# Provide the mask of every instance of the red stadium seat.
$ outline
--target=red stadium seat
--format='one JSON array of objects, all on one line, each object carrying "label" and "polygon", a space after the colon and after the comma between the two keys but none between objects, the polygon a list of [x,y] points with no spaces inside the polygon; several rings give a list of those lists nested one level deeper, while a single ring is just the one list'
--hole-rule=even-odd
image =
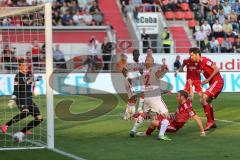
[{"label": "red stadium seat", "polygon": [[217,39],[220,45],[224,42],[224,38],[220,37],[217,38]]},{"label": "red stadium seat", "polygon": [[185,11],[184,18],[184,19],[189,20],[193,19],[193,16],[191,11],[187,11],[186,13]]},{"label": "red stadium seat", "polygon": [[191,29],[195,27],[196,23],[196,22],[193,18],[193,20],[188,21],[188,25],[190,29],[191,27]]},{"label": "red stadium seat", "polygon": [[184,13],[181,11],[177,11],[175,14],[175,19],[180,20],[182,20],[184,17]]},{"label": "red stadium seat", "polygon": [[233,45],[234,42],[234,38],[232,37],[230,37],[229,40]]},{"label": "red stadium seat", "polygon": [[165,18],[168,20],[173,20],[174,18],[175,17],[173,12],[169,11],[168,11],[166,12],[165,13]]},{"label": "red stadium seat", "polygon": [[190,10],[189,5],[188,3],[181,3],[181,9],[184,11],[189,11]]}]

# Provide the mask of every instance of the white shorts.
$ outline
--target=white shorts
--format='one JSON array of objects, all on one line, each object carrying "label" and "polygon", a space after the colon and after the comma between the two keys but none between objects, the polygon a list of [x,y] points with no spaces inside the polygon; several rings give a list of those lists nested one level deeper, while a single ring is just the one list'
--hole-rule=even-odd
[{"label": "white shorts", "polygon": [[168,113],[168,109],[166,105],[161,96],[156,96],[154,97],[145,97],[144,102],[144,104],[143,111],[147,113],[148,112],[150,111],[155,112],[159,114],[163,114]]}]

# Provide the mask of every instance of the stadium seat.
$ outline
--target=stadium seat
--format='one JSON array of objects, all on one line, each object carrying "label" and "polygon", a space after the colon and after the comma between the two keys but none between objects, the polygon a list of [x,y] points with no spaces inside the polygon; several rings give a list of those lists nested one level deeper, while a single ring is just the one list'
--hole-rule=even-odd
[{"label": "stadium seat", "polygon": [[186,11],[184,15],[184,19],[189,20],[193,19],[193,16],[191,11]]},{"label": "stadium seat", "polygon": [[188,25],[190,29],[191,27],[191,29],[195,27],[196,23],[196,20],[192,19],[193,20],[188,21]]},{"label": "stadium seat", "polygon": [[189,5],[188,3],[181,3],[181,9],[184,11],[189,11],[190,10]]},{"label": "stadium seat", "polygon": [[232,37],[230,37],[229,40],[233,45],[234,42],[234,38]]},{"label": "stadium seat", "polygon": [[165,18],[168,20],[173,20],[174,18],[174,13],[170,11],[167,11],[165,14]]},{"label": "stadium seat", "polygon": [[181,11],[177,11],[175,14],[175,19],[180,20],[182,20],[184,17],[184,13]]},{"label": "stadium seat", "polygon": [[220,37],[217,38],[217,39],[220,45],[222,45],[223,41],[224,43],[224,38]]}]

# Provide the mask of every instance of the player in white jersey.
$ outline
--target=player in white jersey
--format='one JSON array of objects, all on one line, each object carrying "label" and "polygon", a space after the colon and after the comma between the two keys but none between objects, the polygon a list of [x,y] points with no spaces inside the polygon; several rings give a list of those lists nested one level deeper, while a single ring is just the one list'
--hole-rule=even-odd
[{"label": "player in white jersey", "polygon": [[[125,119],[123,120],[129,120],[135,112],[136,110],[137,93],[136,95],[137,90],[134,90],[137,88],[141,86],[140,77],[141,76],[139,71],[142,69],[143,65],[143,64],[139,59],[140,53],[139,55],[139,50],[135,49],[134,51],[133,49],[133,63],[127,63],[124,69],[123,68],[123,73],[126,78],[125,85],[128,95],[128,101],[126,110],[123,118]],[[142,108],[143,102],[143,97],[140,97],[139,104],[139,108]]]},{"label": "player in white jersey", "polygon": [[160,66],[154,65],[154,60],[152,56],[147,56],[145,62],[145,67],[143,70],[143,74],[144,88],[143,86],[144,94],[144,100],[143,113],[139,113],[138,115],[135,115],[136,121],[131,131],[130,132],[130,137],[134,137],[137,131],[138,127],[143,123],[144,119],[148,118],[155,119],[157,118],[157,115],[161,115],[164,117],[161,125],[160,132],[158,139],[168,140],[172,140],[165,136],[165,132],[169,123],[168,118],[167,120],[168,114],[168,109],[161,96],[162,91],[160,87],[160,79],[164,76],[167,71],[168,70],[166,70]]}]

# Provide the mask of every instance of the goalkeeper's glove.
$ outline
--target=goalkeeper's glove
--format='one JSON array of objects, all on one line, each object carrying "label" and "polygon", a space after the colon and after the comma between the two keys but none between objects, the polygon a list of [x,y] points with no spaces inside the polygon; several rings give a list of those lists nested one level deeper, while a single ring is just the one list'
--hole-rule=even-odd
[{"label": "goalkeeper's glove", "polygon": [[16,105],[16,96],[14,95],[13,94],[11,98],[8,102],[8,107],[11,109],[15,107]]}]

